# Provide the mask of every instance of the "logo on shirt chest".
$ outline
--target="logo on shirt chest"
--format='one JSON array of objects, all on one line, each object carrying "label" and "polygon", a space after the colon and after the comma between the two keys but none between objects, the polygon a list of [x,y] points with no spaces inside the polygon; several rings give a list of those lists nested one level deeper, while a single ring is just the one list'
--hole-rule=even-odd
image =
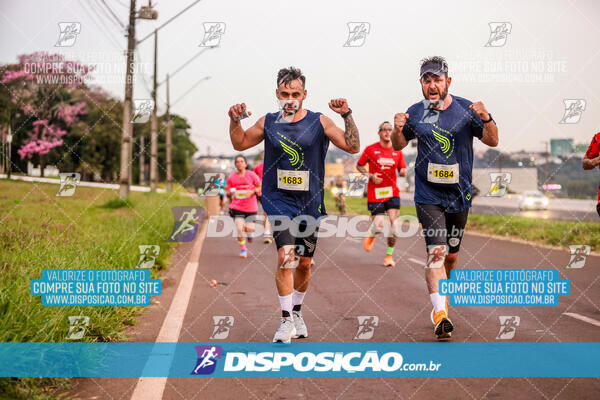
[{"label": "logo on shirt chest", "polygon": [[455,140],[454,138],[454,134],[440,127],[435,124],[432,124],[431,133],[436,141],[439,142],[441,151],[445,155],[447,160],[453,153]]},{"label": "logo on shirt chest", "polygon": [[295,142],[278,132],[276,133],[279,137],[278,142],[284,152],[288,155],[288,159],[291,165],[297,170],[301,168],[303,164],[304,160],[304,153],[301,146]]},{"label": "logo on shirt chest", "polygon": [[395,164],[395,163],[394,159],[390,158],[380,157],[377,161],[377,162],[382,170],[392,168]]}]

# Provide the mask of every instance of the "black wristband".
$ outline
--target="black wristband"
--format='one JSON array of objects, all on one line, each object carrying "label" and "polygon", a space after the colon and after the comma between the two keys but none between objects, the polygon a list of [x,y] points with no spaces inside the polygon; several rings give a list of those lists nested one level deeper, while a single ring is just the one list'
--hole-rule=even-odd
[{"label": "black wristband", "polygon": [[344,119],[352,113],[352,110],[349,108],[347,112],[341,115]]},{"label": "black wristband", "polygon": [[487,123],[494,121],[491,113],[487,113],[489,114],[489,119],[484,121],[483,119],[482,121],[484,124]]}]

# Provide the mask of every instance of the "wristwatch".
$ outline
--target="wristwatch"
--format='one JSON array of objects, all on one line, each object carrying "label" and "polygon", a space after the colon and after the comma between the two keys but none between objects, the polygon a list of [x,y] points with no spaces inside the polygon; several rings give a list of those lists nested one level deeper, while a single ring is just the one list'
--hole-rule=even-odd
[{"label": "wristwatch", "polygon": [[343,115],[341,115],[343,119],[344,117],[344,119],[352,113],[352,110],[349,108],[347,112],[342,114]]},{"label": "wristwatch", "polygon": [[489,114],[489,119],[487,120],[482,120],[482,121],[484,124],[487,123],[494,121],[491,113],[487,113]]}]

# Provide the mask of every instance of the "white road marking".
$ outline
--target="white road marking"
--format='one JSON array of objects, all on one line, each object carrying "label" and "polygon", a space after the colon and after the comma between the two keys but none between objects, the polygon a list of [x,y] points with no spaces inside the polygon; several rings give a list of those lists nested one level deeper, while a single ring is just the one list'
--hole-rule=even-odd
[{"label": "white road marking", "polygon": [[575,313],[569,313],[567,312],[562,314],[582,321],[583,321],[598,327],[600,327],[600,321]]},{"label": "white road marking", "polygon": [[[177,342],[179,338],[185,314],[187,310],[199,264],[200,255],[206,234],[208,225],[207,220],[205,220],[197,237],[189,261],[186,266],[168,312],[164,320],[160,331],[155,342]],[[158,400],[162,399],[168,377],[141,377],[140,376],[130,400]],[[170,366],[171,358],[165,360]]]}]

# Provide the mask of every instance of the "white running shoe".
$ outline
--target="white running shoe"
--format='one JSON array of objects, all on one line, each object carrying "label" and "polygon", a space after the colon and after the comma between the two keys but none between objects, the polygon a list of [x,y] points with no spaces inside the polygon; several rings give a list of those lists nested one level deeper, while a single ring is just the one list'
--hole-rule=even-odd
[{"label": "white running shoe", "polygon": [[307,328],[303,320],[301,311],[294,311],[292,312],[293,318],[293,322],[295,327],[296,333],[294,337],[295,338],[306,338],[308,337]]},{"label": "white running shoe", "polygon": [[296,329],[292,317],[281,317],[281,325],[275,333],[273,340],[273,342],[279,342],[290,343],[292,338],[296,335]]}]

